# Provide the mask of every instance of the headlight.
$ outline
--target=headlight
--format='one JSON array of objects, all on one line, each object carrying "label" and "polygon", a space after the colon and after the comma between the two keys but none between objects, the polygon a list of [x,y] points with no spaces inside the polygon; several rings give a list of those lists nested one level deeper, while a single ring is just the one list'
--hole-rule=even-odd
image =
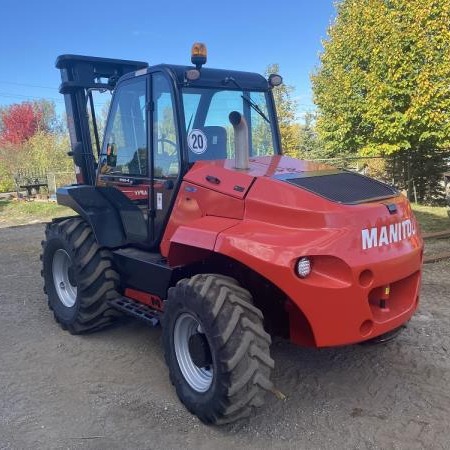
[{"label": "headlight", "polygon": [[297,261],[296,268],[296,272],[299,277],[304,278],[308,276],[311,272],[311,262],[309,258],[307,257],[302,257]]}]

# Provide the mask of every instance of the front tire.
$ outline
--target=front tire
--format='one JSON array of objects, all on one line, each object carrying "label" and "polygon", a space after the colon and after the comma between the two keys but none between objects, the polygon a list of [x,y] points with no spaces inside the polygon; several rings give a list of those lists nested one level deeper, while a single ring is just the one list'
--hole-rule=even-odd
[{"label": "front tire", "polygon": [[272,388],[270,377],[274,364],[269,351],[271,340],[263,327],[263,317],[261,311],[252,304],[252,298],[249,292],[241,287],[234,279],[220,275],[201,274],[179,281],[176,286],[170,289],[163,316],[163,340],[166,361],[168,365],[171,380],[175,387],[178,396],[190,412],[196,415],[204,422],[210,424],[228,423],[250,415],[253,409],[262,406],[266,392]]},{"label": "front tire", "polygon": [[117,290],[119,278],[112,266],[112,259],[109,251],[99,247],[88,224],[82,218],[71,218],[62,221],[48,224],[45,231],[46,240],[42,242],[43,252],[41,256],[43,268],[41,273],[44,279],[44,291],[47,295],[49,308],[53,311],[55,319],[63,328],[74,334],[78,334],[96,331],[109,325],[113,322],[118,313],[108,305],[108,301],[118,296]]}]

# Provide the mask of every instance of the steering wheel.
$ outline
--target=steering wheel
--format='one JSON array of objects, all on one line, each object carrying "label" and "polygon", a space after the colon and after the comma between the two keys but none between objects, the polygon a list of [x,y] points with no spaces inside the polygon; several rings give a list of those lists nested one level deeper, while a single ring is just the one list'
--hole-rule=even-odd
[{"label": "steering wheel", "polygon": [[[158,145],[160,143],[164,144],[166,143],[173,146],[176,149],[178,146],[179,145],[175,142],[169,139],[165,138],[161,138],[157,139],[157,141]],[[164,153],[168,153],[164,151],[164,145],[162,146],[163,152]]]}]

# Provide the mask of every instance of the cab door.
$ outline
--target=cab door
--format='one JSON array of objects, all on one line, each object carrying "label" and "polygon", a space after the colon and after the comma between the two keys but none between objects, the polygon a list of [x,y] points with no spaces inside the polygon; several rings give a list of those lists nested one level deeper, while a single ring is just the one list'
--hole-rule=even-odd
[{"label": "cab door", "polygon": [[[132,78],[120,83],[115,92],[107,125],[100,161],[97,185],[116,188],[126,196],[134,208],[133,212],[123,201],[116,201],[118,210],[122,217],[122,222],[128,221],[130,227],[143,220],[145,222],[146,236],[140,243],[156,248],[161,238],[171,212],[180,173],[180,152],[176,106],[173,86],[168,76],[161,71],[153,74]],[[136,210],[139,210],[140,217],[136,217]]]},{"label": "cab door", "polygon": [[97,185],[101,187],[113,187],[120,191],[128,198],[129,202],[120,195],[112,195],[110,201],[114,202],[124,225],[127,230],[140,229],[136,241],[148,241],[150,224],[150,200],[151,184],[148,153],[149,132],[148,125],[148,76],[142,76],[129,79],[119,84],[114,94],[103,143],[102,152],[100,156]]},{"label": "cab door", "polygon": [[153,181],[153,202],[152,209],[154,211],[152,228],[153,244],[159,243],[172,210],[180,174],[180,148],[175,98],[171,81],[164,72],[154,72],[151,77],[152,104],[151,158]]}]

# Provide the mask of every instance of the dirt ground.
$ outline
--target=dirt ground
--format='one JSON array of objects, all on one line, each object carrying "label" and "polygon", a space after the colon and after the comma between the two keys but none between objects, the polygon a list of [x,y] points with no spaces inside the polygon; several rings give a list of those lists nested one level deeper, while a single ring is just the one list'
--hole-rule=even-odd
[{"label": "dirt ground", "polygon": [[394,342],[379,346],[355,346],[317,351],[297,348],[284,341],[275,341],[271,351],[276,363],[274,378],[275,386],[287,397],[283,401],[269,394],[266,406],[250,419],[222,428],[207,427],[187,412],[179,401],[169,381],[160,343],[161,332],[130,319],[120,326],[96,334],[83,337],[69,335],[58,327],[47,308],[41,282],[39,255],[44,225],[0,229],[0,449],[178,449],[281,448],[304,449],[450,449],[450,261],[425,266],[420,309],[404,332]]}]

